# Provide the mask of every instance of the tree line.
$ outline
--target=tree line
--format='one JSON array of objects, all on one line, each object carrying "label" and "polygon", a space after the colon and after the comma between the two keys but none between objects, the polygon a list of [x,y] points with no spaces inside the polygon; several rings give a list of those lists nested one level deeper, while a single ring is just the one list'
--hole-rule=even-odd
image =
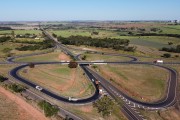
[{"label": "tree line", "polygon": [[49,40],[45,40],[45,41],[37,43],[34,45],[25,45],[18,48],[16,48],[16,50],[23,51],[29,51],[42,50],[46,49],[51,48],[54,46],[53,42]]},{"label": "tree line", "polygon": [[133,35],[135,36],[160,36],[173,37],[180,38],[180,34],[164,34],[150,33],[144,33],[140,34]]},{"label": "tree line", "polygon": [[136,49],[134,47],[130,47],[128,46],[130,41],[126,39],[122,39],[108,38],[102,38],[104,39],[96,38],[89,37],[83,36],[71,36],[67,38],[66,38],[59,36],[58,38],[58,42],[59,40],[62,44],[69,45],[74,45],[78,46],[83,45],[91,46],[95,47],[110,48],[117,50],[133,51]]},{"label": "tree line", "polygon": [[172,52],[176,53],[180,53],[180,45],[177,45],[176,48],[170,47],[172,48],[168,48],[164,47],[160,50],[163,51]]},{"label": "tree line", "polygon": [[3,36],[1,37],[0,38],[0,43],[1,43],[11,40],[11,37],[9,36],[5,37],[7,36]]}]

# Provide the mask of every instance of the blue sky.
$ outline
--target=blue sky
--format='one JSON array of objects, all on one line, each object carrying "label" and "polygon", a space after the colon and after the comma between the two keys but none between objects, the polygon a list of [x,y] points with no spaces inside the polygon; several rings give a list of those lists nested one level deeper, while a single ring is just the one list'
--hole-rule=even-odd
[{"label": "blue sky", "polygon": [[1,0],[0,3],[0,21],[37,21],[35,20],[51,21],[60,20],[58,21],[69,20],[167,20],[180,19],[180,0]]}]

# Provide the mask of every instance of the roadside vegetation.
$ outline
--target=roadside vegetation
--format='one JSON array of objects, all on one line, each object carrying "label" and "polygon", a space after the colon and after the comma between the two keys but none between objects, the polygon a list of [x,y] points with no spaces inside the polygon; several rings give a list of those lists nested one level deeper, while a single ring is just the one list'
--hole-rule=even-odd
[{"label": "roadside vegetation", "polygon": [[57,114],[59,110],[57,106],[54,106],[49,103],[45,101],[42,101],[38,103],[39,107],[43,110],[46,117],[51,117],[57,115]]},{"label": "roadside vegetation", "polygon": [[109,97],[105,96],[103,97],[97,101],[92,105],[96,108],[97,108],[98,112],[104,117],[107,117],[111,115],[114,108],[115,104]]},{"label": "roadside vegetation", "polygon": [[19,93],[23,92],[26,88],[24,86],[17,84],[12,84],[8,85],[8,88],[12,90],[14,92]]}]

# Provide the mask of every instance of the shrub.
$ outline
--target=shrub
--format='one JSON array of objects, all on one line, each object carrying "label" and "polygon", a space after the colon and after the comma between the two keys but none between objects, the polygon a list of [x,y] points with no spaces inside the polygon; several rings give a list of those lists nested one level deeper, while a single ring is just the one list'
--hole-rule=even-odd
[{"label": "shrub", "polygon": [[9,89],[13,90],[15,92],[19,93],[25,90],[25,87],[22,86],[17,84],[11,84],[10,86],[9,84]]},{"label": "shrub", "polygon": [[93,107],[97,108],[98,112],[101,113],[105,118],[105,116],[109,116],[114,108],[114,103],[109,97],[105,96],[103,97],[94,103],[93,102]]},{"label": "shrub", "polygon": [[43,110],[44,110],[45,115],[46,117],[50,117],[56,115],[57,115],[58,111],[59,111],[58,107],[54,106],[49,103],[45,101],[42,101],[38,103],[39,107]]},{"label": "shrub", "polygon": [[168,58],[172,57],[171,56],[171,55],[172,54],[167,53],[163,54],[163,57]]},{"label": "shrub", "polygon": [[8,78],[6,78],[0,75],[0,82],[5,82],[3,81],[8,80]]},{"label": "shrub", "polygon": [[78,64],[78,63],[74,61],[70,61],[70,63],[68,65],[69,68],[77,68]]}]

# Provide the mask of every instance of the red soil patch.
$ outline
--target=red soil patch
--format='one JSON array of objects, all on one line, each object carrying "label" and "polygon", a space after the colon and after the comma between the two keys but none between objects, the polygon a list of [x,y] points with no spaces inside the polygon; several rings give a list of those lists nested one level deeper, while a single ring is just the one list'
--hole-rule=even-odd
[{"label": "red soil patch", "polygon": [[70,57],[63,53],[61,53],[58,58],[60,59],[58,60],[61,60],[70,61]]},{"label": "red soil patch", "polygon": [[[18,114],[19,120],[30,120],[28,119],[35,120],[48,120],[48,118],[47,118],[39,111],[33,107],[23,100],[17,96],[1,87],[0,88],[0,93],[6,96],[9,100],[15,102],[13,103],[17,104],[18,109],[17,113],[20,113]],[[10,112],[9,114],[11,114]]]}]

